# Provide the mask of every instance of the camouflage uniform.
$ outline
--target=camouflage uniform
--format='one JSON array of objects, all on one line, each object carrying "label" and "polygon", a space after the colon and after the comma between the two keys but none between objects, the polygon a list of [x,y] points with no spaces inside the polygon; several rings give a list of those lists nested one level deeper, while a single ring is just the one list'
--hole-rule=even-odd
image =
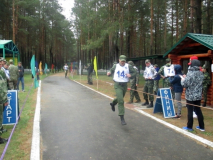
[{"label": "camouflage uniform", "polygon": [[[3,121],[3,113],[4,105],[7,101],[7,88],[6,90],[7,86],[5,84],[5,80],[2,75],[1,73],[0,75],[0,135],[6,130],[4,130],[2,125]],[[5,142],[7,140],[0,137],[0,144]]]},{"label": "camouflage uniform", "polygon": [[[146,66],[144,73],[145,83],[143,91],[144,92],[143,94],[145,102],[145,103],[142,104],[142,106],[148,105],[147,108],[149,108],[153,107],[154,96],[153,95],[154,77],[155,78],[157,73],[155,69],[151,64],[149,59],[148,58],[145,62],[145,64],[149,63],[149,66]],[[149,97],[149,102],[148,99],[148,95]],[[149,103],[150,100],[150,105]]]},{"label": "camouflage uniform", "polygon": [[[4,70],[3,67],[1,67],[0,74],[2,77],[4,81],[4,86],[7,91],[9,87],[9,82],[7,78]],[[2,60],[1,61],[2,63]]]},{"label": "camouflage uniform", "polygon": [[[206,71],[203,73],[204,77],[202,85],[203,89],[202,91],[204,100],[204,102],[203,106],[205,107],[206,106],[207,98],[208,87],[211,83],[211,80],[208,72]],[[207,69],[207,68],[204,64],[203,69]]]},{"label": "camouflage uniform", "polygon": [[[123,99],[126,93],[127,89],[127,80],[126,82],[127,76],[120,74],[125,72],[124,71],[124,70],[127,71],[127,67],[125,67],[126,66],[128,65],[129,74],[130,74],[132,78],[134,78],[136,74],[135,70],[131,65],[124,63],[124,66],[122,66],[121,66],[119,62],[118,64],[115,65],[115,63],[108,73],[111,73],[109,74],[114,75],[113,78],[114,82],[114,87],[116,94],[116,98],[112,101],[114,102],[110,103],[112,110],[115,111],[115,105],[118,104],[118,111],[119,111],[118,115],[119,115],[121,119],[121,123],[122,125],[126,125],[126,123],[124,119],[124,115],[125,111],[124,106],[124,101]],[[119,59],[121,63],[126,62],[126,56],[122,55],[119,58]],[[116,70],[123,67],[125,68],[122,69],[121,71],[117,72]],[[117,77],[122,77],[126,80],[124,81],[120,80],[123,78],[119,78]],[[117,73],[115,73],[116,71]],[[118,75],[116,74],[118,73]]]},{"label": "camouflage uniform", "polygon": [[139,95],[137,91],[136,92],[137,88],[136,84],[139,84],[139,74],[138,70],[136,66],[133,65],[135,64],[131,61],[129,61],[128,64],[132,65],[136,72],[136,76],[132,78],[130,78],[130,85],[132,90],[130,90],[130,101],[127,103],[133,103],[133,101],[134,97],[135,97],[137,101],[135,102],[137,103],[141,102],[140,96]]},{"label": "camouflage uniform", "polygon": [[[172,85],[169,81],[169,77],[165,77],[163,80],[164,84],[163,82],[163,87],[166,88],[170,88],[171,86],[171,89],[173,100],[175,96],[175,94],[172,88]],[[158,74],[162,77],[163,76],[164,78],[164,67],[167,66],[165,67],[169,67],[173,64],[168,63],[166,65],[161,67],[157,74]],[[172,60],[168,59],[167,58],[167,63],[169,61],[169,62]]]},{"label": "camouflage uniform", "polygon": [[87,67],[85,67],[87,70],[87,76],[88,84],[92,85],[93,83],[92,75],[93,73],[93,67],[89,62]]},{"label": "camouflage uniform", "polygon": [[[153,91],[154,89],[154,93],[156,96],[158,91],[159,85],[159,81],[161,77],[159,76],[161,75],[157,75],[155,79],[154,80],[154,84]],[[159,70],[158,65],[156,64],[153,66],[156,67],[155,69],[157,73]]]},{"label": "camouflage uniform", "polygon": [[[19,74],[18,69],[18,67],[12,64],[10,64],[9,68],[7,69],[9,69],[10,77],[9,86],[11,90],[16,90],[17,88],[17,82]],[[14,61],[10,60],[10,63],[12,63]]]}]

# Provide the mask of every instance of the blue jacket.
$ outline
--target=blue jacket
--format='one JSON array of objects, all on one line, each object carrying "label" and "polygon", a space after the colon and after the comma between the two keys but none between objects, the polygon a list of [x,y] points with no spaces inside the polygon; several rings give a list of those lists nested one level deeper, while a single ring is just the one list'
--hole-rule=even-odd
[{"label": "blue jacket", "polygon": [[[154,80],[160,80],[161,76],[160,78],[160,74],[159,76],[158,74]],[[156,72],[160,71],[159,70],[158,66],[156,69],[155,67]]]},{"label": "blue jacket", "polygon": [[175,65],[174,68],[175,72],[175,76],[173,77],[169,77],[169,82],[172,84],[174,92],[178,93],[182,93],[183,92],[183,88],[181,84],[181,79],[179,75],[182,75],[182,71],[181,73],[182,67],[179,65]]}]

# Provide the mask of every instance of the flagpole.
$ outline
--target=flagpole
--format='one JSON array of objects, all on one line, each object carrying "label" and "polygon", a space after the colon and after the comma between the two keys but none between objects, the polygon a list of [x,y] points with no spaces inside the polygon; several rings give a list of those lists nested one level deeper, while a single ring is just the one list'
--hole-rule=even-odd
[{"label": "flagpole", "polygon": [[98,89],[98,78],[97,80],[97,91]]}]

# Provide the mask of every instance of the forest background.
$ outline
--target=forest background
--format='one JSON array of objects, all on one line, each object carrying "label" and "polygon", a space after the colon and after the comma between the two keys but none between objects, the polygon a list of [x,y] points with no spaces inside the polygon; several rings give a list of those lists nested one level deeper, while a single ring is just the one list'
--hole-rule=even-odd
[{"label": "forest background", "polygon": [[35,60],[45,62],[49,67],[52,63],[60,68],[67,62],[81,62],[83,66],[92,61],[95,55],[97,56],[99,69],[107,69],[111,67],[113,62],[118,60],[119,55],[123,54],[130,58],[133,57],[142,57],[152,55],[161,55],[165,53],[182,37],[187,33],[192,33],[213,34],[213,0],[75,0],[75,3],[70,14],[73,18],[68,21],[62,13],[62,9],[57,0],[1,0],[0,7],[0,39],[4,39],[8,40],[12,39],[19,49],[21,60],[25,66],[29,68],[29,63],[33,54],[37,55]]}]

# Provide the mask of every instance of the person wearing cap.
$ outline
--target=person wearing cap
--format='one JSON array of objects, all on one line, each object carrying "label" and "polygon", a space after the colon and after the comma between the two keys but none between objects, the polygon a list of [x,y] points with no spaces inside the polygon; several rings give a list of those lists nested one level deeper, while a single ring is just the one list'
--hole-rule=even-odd
[{"label": "person wearing cap", "polygon": [[[144,100],[146,101],[141,105],[143,106],[147,106],[147,108],[151,108],[153,107],[153,103],[154,99],[153,92],[154,80],[157,74],[156,70],[155,69],[152,64],[151,64],[149,59],[145,60],[145,65],[146,65],[143,77],[145,78],[145,82],[143,92]],[[148,102],[148,97],[147,92],[149,95],[149,100]],[[149,102],[150,100],[150,104]]]},{"label": "person wearing cap", "polygon": [[10,64],[8,70],[9,68],[10,79],[9,84],[9,88],[12,90],[17,90],[17,83],[19,74],[18,69],[18,67],[14,65],[13,66],[13,61],[11,58],[9,61]]},{"label": "person wearing cap", "polygon": [[0,74],[2,77],[4,81],[5,85],[4,85],[6,90],[10,89],[9,88],[9,82],[7,78],[6,72],[5,72],[3,59],[4,58],[0,59],[1,66],[0,70]]},{"label": "person wearing cap", "polygon": [[132,68],[134,68],[136,72],[136,76],[134,77],[130,77],[130,85],[132,90],[130,90],[130,101],[126,103],[129,104],[133,103],[134,96],[136,98],[136,102],[134,103],[140,103],[141,101],[140,97],[137,91],[136,92],[137,88],[137,87],[139,83],[139,74],[138,69],[131,60],[130,62],[129,60],[128,64],[132,66],[134,67]]},{"label": "person wearing cap", "polygon": [[169,58],[167,59],[166,60],[166,65],[162,66],[158,72],[158,74],[162,77],[164,81],[164,86],[162,87],[166,88],[170,88],[171,89],[173,100],[175,96],[174,91],[172,87],[172,85],[169,80],[169,77],[173,78],[175,75],[174,66],[175,65],[171,64],[171,59]]},{"label": "person wearing cap", "polygon": [[[6,132],[5,128],[4,130],[2,125],[3,121],[3,108],[8,105],[7,94],[7,86],[5,82],[6,77],[5,72],[1,70],[2,64],[2,59],[0,59],[0,91],[1,89],[0,96],[0,137],[4,131],[5,132]],[[5,139],[1,137],[0,138],[0,144],[7,142],[7,139]]]},{"label": "person wearing cap", "polygon": [[[154,89],[154,93],[156,96],[158,91],[159,85],[159,81],[161,77],[159,76],[161,75],[157,75],[155,79],[154,80],[154,84],[153,91]],[[159,68],[157,64],[155,64],[154,67],[157,73],[159,70]]]},{"label": "person wearing cap", "polygon": [[69,67],[66,62],[63,68],[65,72],[65,77],[66,79],[67,75]]},{"label": "person wearing cap", "polygon": [[191,70],[186,74],[188,75],[183,75],[181,79],[181,85],[186,89],[185,92],[186,105],[188,112],[188,122],[186,127],[183,127],[184,130],[193,131],[193,109],[197,115],[198,119],[198,123],[200,125],[195,128],[201,131],[205,131],[204,124],[204,118],[200,107],[197,106],[200,106],[202,97],[202,90],[203,78],[204,78],[203,74],[200,70],[199,65],[200,67],[200,61],[198,60],[192,60],[191,62],[191,66],[189,70]]},{"label": "person wearing cap", "polygon": [[87,66],[85,66],[85,69],[87,69],[87,77],[88,83],[89,85],[93,85],[93,81],[92,76],[94,68],[92,64],[90,63],[89,62]]},{"label": "person wearing cap", "polygon": [[206,107],[207,98],[208,86],[211,85],[211,79],[207,70],[207,65],[204,64],[202,68],[202,70],[204,77],[202,85],[203,89],[202,91],[203,97],[204,102],[202,106],[205,107]]},{"label": "person wearing cap", "polygon": [[116,94],[116,98],[110,103],[112,111],[115,111],[115,105],[118,104],[118,111],[119,111],[118,115],[120,116],[121,122],[122,125],[126,125],[126,123],[124,119],[124,115],[125,111],[124,106],[124,101],[123,99],[127,90],[127,82],[129,82],[129,78],[132,77],[133,79],[136,75],[136,72],[134,68],[126,62],[126,57],[125,55],[121,55],[119,58],[119,63],[113,66],[107,74],[107,76],[111,75],[112,73],[114,82],[114,87]]}]

